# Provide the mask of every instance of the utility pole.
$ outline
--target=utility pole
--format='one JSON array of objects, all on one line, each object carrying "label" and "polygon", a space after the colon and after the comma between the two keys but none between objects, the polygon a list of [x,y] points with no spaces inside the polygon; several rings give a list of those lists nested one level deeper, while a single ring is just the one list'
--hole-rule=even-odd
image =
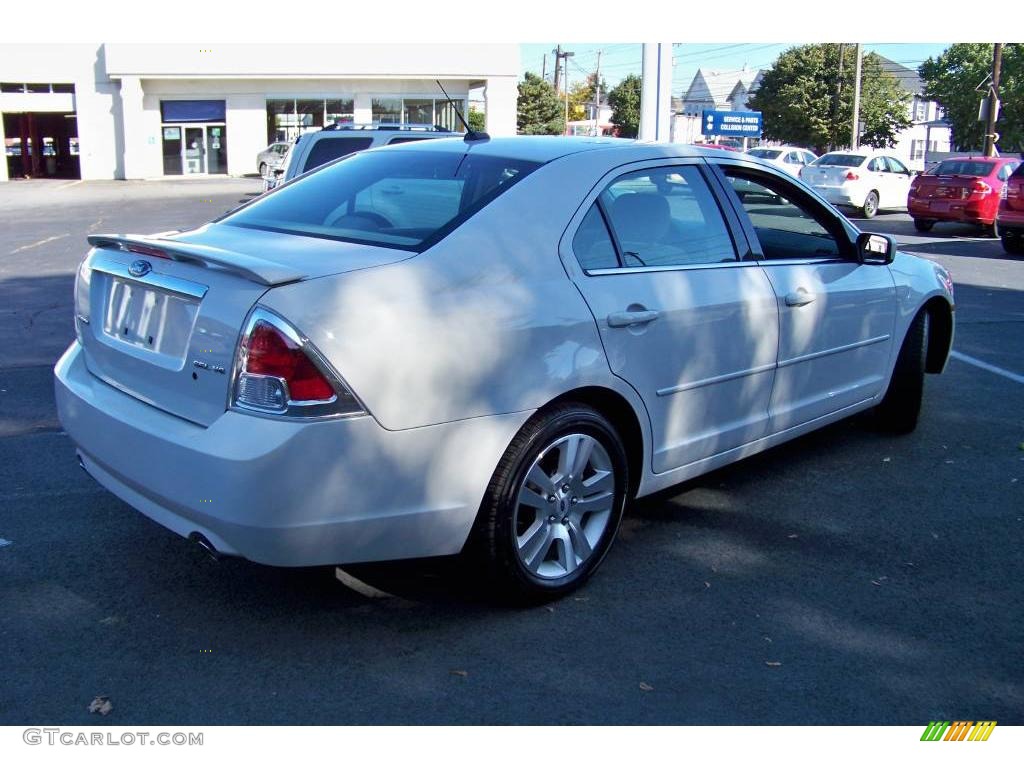
[{"label": "utility pole", "polygon": [[[835,126],[838,117],[840,113],[841,103],[841,93],[844,62],[844,43],[838,43],[838,75],[836,83],[833,108],[832,113],[833,126]],[[836,149],[836,146],[830,140],[829,145],[830,150]],[[830,138],[833,137],[830,130]]]},{"label": "utility pole", "polygon": [[992,75],[989,97],[986,124],[985,147],[984,153],[986,157],[994,157],[996,153],[996,143],[999,135],[995,132],[995,124],[998,118],[999,98],[999,91],[1001,72],[1001,64],[1003,44],[995,42],[993,52]]},{"label": "utility pole", "polygon": [[856,42],[855,49],[855,68],[854,85],[853,112],[851,134],[851,150],[856,150],[859,146],[859,117],[861,86],[861,73],[862,65],[861,44]]},{"label": "utility pole", "polygon": [[597,50],[597,60],[595,72],[594,109],[594,125],[593,136],[599,135],[600,99],[601,95],[600,76],[600,65],[602,50]]},{"label": "utility pole", "polygon": [[560,66],[562,59],[562,51],[561,46],[559,43],[557,47],[553,52],[555,55],[555,59],[553,80],[553,84],[556,95],[559,91],[560,77]]},{"label": "utility pole", "polygon": [[542,61],[542,80],[546,82],[546,62],[547,54],[544,54]]},{"label": "utility pole", "polygon": [[[568,51],[561,51],[561,46],[559,45],[559,55],[563,61],[564,91],[565,116],[564,119],[564,134],[568,136],[568,118],[569,114],[568,110],[569,100],[569,84],[567,67],[568,59],[574,56],[574,52]],[[556,67],[556,73],[558,71]]]}]

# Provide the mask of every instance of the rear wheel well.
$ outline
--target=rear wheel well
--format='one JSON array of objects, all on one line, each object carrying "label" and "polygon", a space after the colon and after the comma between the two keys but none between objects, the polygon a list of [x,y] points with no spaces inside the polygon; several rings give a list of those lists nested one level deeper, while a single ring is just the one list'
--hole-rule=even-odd
[{"label": "rear wheel well", "polygon": [[624,397],[613,390],[602,387],[583,387],[565,393],[547,404],[544,409],[550,408],[567,402],[574,402],[588,405],[596,410],[611,422],[623,443],[628,463],[630,486],[629,490],[630,496],[635,494],[639,486],[644,464],[643,435],[637,414],[631,405]]},{"label": "rear wheel well", "polygon": [[953,328],[952,310],[948,302],[941,297],[936,296],[926,302],[922,310],[929,314],[929,323],[928,344],[925,369],[927,373],[940,373],[944,368],[950,348]]}]

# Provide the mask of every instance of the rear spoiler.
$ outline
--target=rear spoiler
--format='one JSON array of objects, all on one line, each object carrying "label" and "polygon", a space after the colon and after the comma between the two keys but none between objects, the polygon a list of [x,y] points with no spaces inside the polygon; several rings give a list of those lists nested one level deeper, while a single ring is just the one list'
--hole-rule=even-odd
[{"label": "rear spoiler", "polygon": [[88,243],[94,247],[112,249],[148,256],[195,264],[203,267],[218,269],[236,274],[258,284],[272,286],[299,281],[308,276],[304,273],[280,264],[246,254],[194,243],[185,243],[154,236],[100,234],[87,236]]}]

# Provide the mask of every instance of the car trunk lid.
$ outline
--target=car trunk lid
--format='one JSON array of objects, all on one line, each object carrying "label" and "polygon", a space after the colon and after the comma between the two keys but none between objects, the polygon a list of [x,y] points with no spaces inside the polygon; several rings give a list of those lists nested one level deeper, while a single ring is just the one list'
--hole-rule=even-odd
[{"label": "car trunk lid", "polygon": [[107,383],[158,408],[207,427],[227,409],[233,364],[241,330],[251,309],[269,288],[307,279],[385,264],[411,257],[411,252],[350,243],[210,225],[198,231],[169,236],[98,235],[87,238],[93,247],[80,269],[76,289],[76,327],[89,371]]},{"label": "car trunk lid", "polygon": [[923,175],[918,177],[918,182],[915,187],[914,196],[920,199],[951,200],[963,200],[969,198],[974,190],[976,182],[982,181],[981,177],[956,175],[945,175],[939,176]]}]

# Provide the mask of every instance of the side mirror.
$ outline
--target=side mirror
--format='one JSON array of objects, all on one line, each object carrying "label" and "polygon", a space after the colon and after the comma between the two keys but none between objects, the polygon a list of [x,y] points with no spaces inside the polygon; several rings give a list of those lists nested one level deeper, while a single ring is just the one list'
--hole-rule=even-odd
[{"label": "side mirror", "polygon": [[858,261],[863,264],[877,264],[886,265],[892,263],[897,249],[895,238],[887,235],[868,233],[862,233],[857,237],[856,246]]}]

